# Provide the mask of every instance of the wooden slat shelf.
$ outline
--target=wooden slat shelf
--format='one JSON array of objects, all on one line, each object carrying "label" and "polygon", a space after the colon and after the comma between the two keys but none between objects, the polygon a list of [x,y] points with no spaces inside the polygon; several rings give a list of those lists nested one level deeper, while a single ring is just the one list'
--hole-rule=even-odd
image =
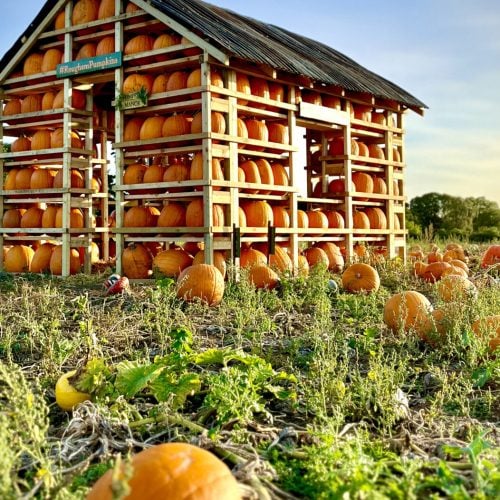
[{"label": "wooden slat shelf", "polygon": [[[73,113],[73,122],[77,122],[79,117],[88,117],[93,115],[91,111],[77,110],[73,108],[59,108],[57,109],[53,109],[40,111],[29,113],[4,116],[0,116],[0,122],[6,122],[10,128],[15,124],[32,125],[38,123],[42,124],[46,121],[44,120],[51,121],[57,120],[62,122],[64,112],[65,113]],[[8,130],[8,127],[4,128]]]}]

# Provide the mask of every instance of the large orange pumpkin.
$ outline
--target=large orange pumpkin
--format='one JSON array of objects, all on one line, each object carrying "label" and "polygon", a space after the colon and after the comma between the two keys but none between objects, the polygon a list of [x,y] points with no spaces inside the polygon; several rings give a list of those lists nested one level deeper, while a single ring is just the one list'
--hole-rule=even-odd
[{"label": "large orange pumpkin", "polygon": [[42,107],[43,94],[33,94],[27,96],[22,99],[21,106],[21,113],[25,114],[26,113],[31,113],[41,111]]},{"label": "large orange pumpkin", "polygon": [[17,228],[21,227],[21,219],[23,215],[26,211],[26,209],[12,208],[5,211],[3,215],[2,223],[2,227],[7,228]]},{"label": "large orange pumpkin", "polygon": [[328,226],[329,228],[333,228],[344,229],[345,227],[345,221],[343,216],[339,211],[333,210],[328,210],[324,212],[327,217],[328,221]]},{"label": "large orange pumpkin", "polygon": [[500,345],[500,315],[492,315],[476,320],[472,325],[472,329],[474,333],[478,336],[486,336],[489,340],[489,347],[492,352],[496,350]]},{"label": "large orange pumpkin", "polygon": [[89,42],[82,45],[73,59],[78,60],[95,57],[96,55],[96,44],[91,42]]},{"label": "large orange pumpkin", "polygon": [[100,56],[112,53],[115,51],[115,40],[114,36],[107,36],[103,38],[97,43],[96,50],[96,56]]},{"label": "large orange pumpkin", "polygon": [[271,290],[275,288],[278,284],[280,280],[278,274],[265,263],[259,263],[251,266],[248,272],[248,280],[258,289],[267,289]]},{"label": "large orange pumpkin", "polygon": [[[70,226],[68,227],[75,228],[82,228],[85,226],[84,221],[84,216],[82,210],[74,207],[70,209]],[[63,228],[63,211],[64,211],[63,207],[58,207],[55,218],[55,228]]]},{"label": "large orange pumpkin", "polygon": [[148,167],[144,173],[142,182],[145,184],[155,184],[163,181],[164,176],[166,169],[166,167],[160,164],[153,164]]},{"label": "large orange pumpkin", "polygon": [[31,150],[31,141],[28,137],[24,136],[20,136],[20,137],[13,141],[11,145],[11,152],[14,153],[27,151]]},{"label": "large orange pumpkin", "polygon": [[51,148],[51,131],[44,129],[36,131],[32,137],[31,144],[31,150],[45,150]]},{"label": "large orange pumpkin", "polygon": [[[51,133],[51,148],[60,148],[64,147],[64,128],[58,128]],[[77,132],[72,130],[70,133],[70,147],[77,149],[82,149],[84,145]]]},{"label": "large orange pumpkin", "polygon": [[153,49],[154,43],[154,38],[148,35],[137,35],[129,40],[126,44],[124,48],[124,54],[129,55],[138,53],[143,52],[149,52]]},{"label": "large orange pumpkin", "polygon": [[265,254],[258,250],[250,247],[248,248],[242,248],[240,255],[240,266],[244,268],[247,267],[252,267],[256,265],[267,265],[267,258]]},{"label": "large orange pumpkin", "polygon": [[[224,134],[226,130],[226,122],[223,114],[219,112],[211,112],[211,132],[217,134]],[[191,127],[190,132],[193,134],[197,134],[202,132],[202,113],[198,112],[194,117],[191,123]]]},{"label": "large orange pumpkin", "polygon": [[[326,215],[320,210],[309,210],[305,213],[307,213],[308,221],[308,227],[311,228],[328,229],[329,224],[328,223],[328,219]],[[324,233],[324,231],[314,235],[315,236],[322,236]]]},{"label": "large orange pumpkin", "polygon": [[[86,95],[83,91],[76,89],[72,89],[71,98],[71,107],[75,109],[84,110],[86,107]],[[52,107],[55,109],[59,109],[64,108],[64,91],[65,90],[61,89],[54,98]]]},{"label": "large orange pumpkin", "polygon": [[275,122],[271,122],[267,125],[269,137],[269,141],[271,142],[283,144],[289,144],[289,133],[288,126],[280,123]]},{"label": "large orange pumpkin", "polygon": [[[177,297],[187,301],[200,300],[210,306],[214,306],[221,303],[224,292],[224,278],[221,272],[215,266],[206,264],[196,264],[185,269],[179,276],[177,282]],[[185,496],[185,492],[182,494]]]},{"label": "large orange pumpkin", "polygon": [[170,202],[163,207],[158,218],[157,223],[158,227],[186,227],[186,208],[183,204],[174,202]]},{"label": "large orange pumpkin", "polygon": [[122,254],[122,263],[124,275],[131,279],[145,279],[151,276],[152,272],[152,267],[153,257],[147,247],[138,243],[132,243],[125,248]]},{"label": "large orange pumpkin", "polygon": [[58,209],[58,205],[49,205],[44,211],[42,218],[42,228],[55,228],[56,226],[56,217]]},{"label": "large orange pumpkin", "polygon": [[[190,134],[191,130],[191,125],[186,115],[180,113],[168,117],[164,122],[162,129],[162,136],[165,137],[181,136],[183,135]],[[169,144],[174,147],[178,144],[182,144],[182,142],[170,142]]]},{"label": "large orange pumpkin", "polygon": [[44,110],[48,110],[53,109],[53,104],[56,94],[55,92],[48,91],[43,94],[42,101],[42,105],[41,109]]},{"label": "large orange pumpkin", "polygon": [[20,99],[14,99],[7,101],[7,102],[4,107],[3,111],[3,115],[6,116],[16,115],[21,113],[22,105],[22,100]]},{"label": "large orange pumpkin", "polygon": [[290,228],[290,217],[285,207],[276,205],[272,206],[274,226],[281,228]]},{"label": "large orange pumpkin", "polygon": [[7,252],[5,256],[4,264],[4,268],[6,272],[20,273],[29,271],[31,262],[34,254],[34,250],[30,247],[23,245],[13,245]]},{"label": "large orange pumpkin", "polygon": [[326,254],[328,258],[328,269],[333,272],[337,273],[341,272],[344,266],[344,258],[339,247],[335,243],[331,242],[319,242],[315,244],[315,247],[321,248]]},{"label": "large orange pumpkin", "polygon": [[99,5],[100,7],[100,0],[78,0],[73,7],[72,18],[72,25],[85,24],[94,21],[98,19]]},{"label": "large orange pumpkin", "polygon": [[[71,188],[81,189],[85,187],[85,180],[82,173],[76,169],[71,169],[70,174],[70,184]],[[58,189],[63,187],[64,173],[63,169],[60,169],[55,176],[53,182],[53,187]]]},{"label": "large orange pumpkin", "polygon": [[273,224],[273,214],[271,206],[265,201],[249,201],[251,202],[244,203],[242,207],[245,213],[247,226],[250,227],[266,227],[267,229],[268,224]]},{"label": "large orange pumpkin", "polygon": [[124,142],[137,141],[141,139],[140,135],[142,127],[146,119],[138,117],[134,117],[127,121],[125,125],[123,137]]},{"label": "large orange pumpkin", "polygon": [[[289,176],[287,170],[281,163],[275,162],[271,164],[271,166],[273,177],[273,181],[276,186],[289,186],[290,182]],[[277,190],[276,194],[284,194]]]},{"label": "large orange pumpkin", "polygon": [[326,270],[329,266],[329,259],[326,253],[322,248],[316,247],[309,247],[304,250],[304,254],[310,267],[312,268],[316,266],[323,266]]},{"label": "large orange pumpkin", "polygon": [[380,278],[376,269],[369,265],[364,263],[356,263],[349,266],[342,275],[342,284],[344,289],[352,293],[368,293],[375,292],[379,289],[380,283]]},{"label": "large orange pumpkin", "polygon": [[168,92],[172,92],[184,89],[187,85],[188,73],[184,71],[175,71],[169,76],[166,91]]},{"label": "large orange pumpkin", "polygon": [[153,86],[154,80],[153,75],[147,74],[135,73],[127,76],[123,83],[122,89],[123,93],[128,94],[141,91],[143,88],[147,94],[151,94]]},{"label": "large orange pumpkin", "polygon": [[41,228],[42,218],[44,211],[43,209],[36,207],[31,207],[23,214],[20,223],[21,223],[20,228]]},{"label": "large orange pumpkin", "polygon": [[432,306],[427,298],[421,293],[414,291],[405,291],[394,295],[387,300],[384,309],[384,323],[395,332],[402,330],[407,332],[413,328],[422,337],[429,322],[429,316],[432,311]]},{"label": "large orange pumpkin", "polygon": [[53,187],[54,179],[57,172],[53,170],[38,168],[40,169],[35,169],[31,176],[30,181],[30,189],[38,190],[43,189],[49,189]]},{"label": "large orange pumpkin", "polygon": [[[226,277],[226,273],[227,267],[226,260],[224,252],[215,250],[213,253],[213,259],[214,265],[221,273],[224,278]],[[199,250],[194,257],[192,264],[194,265],[199,264],[205,263],[205,250]]]},{"label": "large orange pumpkin", "polygon": [[449,263],[441,262],[433,262],[427,265],[423,274],[422,277],[425,281],[431,282],[435,282],[440,280],[442,276],[444,271],[451,268],[451,266]]},{"label": "large orange pumpkin", "polygon": [[387,229],[387,219],[385,214],[383,210],[377,207],[370,207],[363,210],[368,217],[371,229],[382,230]]},{"label": "large orange pumpkin", "polygon": [[193,257],[183,249],[176,248],[174,249],[170,249],[159,252],[153,259],[153,272],[158,272],[163,275],[169,277],[178,277],[183,270],[193,264]]},{"label": "large orange pumpkin", "polygon": [[43,60],[43,53],[30,53],[25,60],[23,66],[23,75],[28,76],[36,74],[41,72]]},{"label": "large orange pumpkin", "polygon": [[104,19],[115,16],[115,0],[101,0],[101,1],[98,12],[98,18],[99,20]]},{"label": "large orange pumpkin", "polygon": [[146,118],[141,127],[139,136],[140,140],[149,140],[158,138],[162,137],[162,128],[166,120],[164,116],[153,116]]},{"label": "large orange pumpkin", "polygon": [[[134,456],[132,460],[132,467],[133,473],[128,483],[131,491],[127,494],[127,500],[179,499],[188,500],[240,500],[241,496],[239,491],[238,484],[225,464],[214,455],[203,449],[186,443],[167,443],[154,446],[143,451]],[[87,500],[113,500],[114,470],[110,470],[99,479],[87,496]],[[201,273],[198,269],[194,274]],[[125,477],[125,473],[119,475]]]},{"label": "large orange pumpkin", "polygon": [[126,211],[124,216],[123,223],[124,227],[152,227],[156,226],[158,218],[160,213],[155,207],[145,206],[135,206],[130,208]]},{"label": "large orange pumpkin", "polygon": [[490,266],[493,266],[500,263],[500,245],[492,245],[487,248],[482,257],[481,262],[481,267],[486,268]]},{"label": "large orange pumpkin", "polygon": [[168,82],[170,75],[169,73],[164,73],[157,76],[156,77],[153,82],[152,90],[152,94],[163,93],[167,92],[168,90]]},{"label": "large orange pumpkin", "polygon": [[[53,248],[51,255],[49,264],[50,270],[53,275],[62,275],[63,271],[63,266],[62,262],[63,258],[63,245],[58,245]],[[69,271],[71,275],[77,274],[81,268],[80,258],[78,250],[75,248],[70,248],[69,259]]]},{"label": "large orange pumpkin", "polygon": [[34,254],[31,262],[30,271],[34,273],[41,273],[50,271],[50,261],[52,254],[53,250],[56,245],[52,243],[44,243],[38,247]]},{"label": "large orange pumpkin", "polygon": [[[269,140],[269,134],[268,129],[265,122],[261,120],[253,119],[248,119],[245,123],[248,134],[248,138],[254,140],[268,142]],[[266,148],[263,146],[247,146],[248,149],[259,151],[262,151]]]},{"label": "large orange pumpkin", "polygon": [[[261,184],[262,180],[261,179],[259,168],[256,162],[252,161],[251,159],[240,164],[239,166],[243,171],[245,175],[245,182],[250,183],[257,184]],[[260,191],[257,189],[245,189],[245,192],[252,193],[257,193]]]},{"label": "large orange pumpkin", "polygon": [[127,166],[124,172],[123,181],[124,184],[138,184],[143,183],[144,176],[146,172],[148,167],[141,163],[134,163]]},{"label": "large orange pumpkin", "polygon": [[[237,73],[236,76],[237,92],[247,95],[251,95],[251,90],[250,83],[249,79],[247,75],[241,73]],[[238,104],[245,106],[248,104],[248,100],[242,99],[238,99]]]},{"label": "large orange pumpkin", "polygon": [[30,189],[31,181],[31,177],[35,169],[32,167],[26,167],[18,170],[16,174],[15,183],[15,189],[18,190],[26,189]]},{"label": "large orange pumpkin", "polygon": [[276,269],[280,272],[293,272],[293,264],[291,259],[288,253],[281,247],[278,244],[275,248],[275,253],[269,256],[269,264],[271,268]]},{"label": "large orange pumpkin", "polygon": [[[153,45],[153,50],[158,50],[163,49],[180,44],[182,38],[178,35],[173,33],[163,33],[156,38]],[[161,61],[169,58],[168,53],[157,57],[157,60]]]},{"label": "large orange pumpkin", "polygon": [[[188,204],[186,211],[186,227],[204,227],[204,205],[203,198],[196,198]],[[218,204],[212,204],[212,210],[213,214],[212,219],[212,225],[216,227],[224,226],[224,210],[222,206]]]},{"label": "large orange pumpkin", "polygon": [[[196,153],[193,157],[191,164],[190,172],[189,176],[190,180],[203,180],[203,153]],[[224,180],[224,175],[222,167],[220,160],[216,158],[212,158],[212,180],[217,180],[219,181]],[[214,190],[220,190],[220,187],[215,187]]]},{"label": "large orange pumpkin", "polygon": [[[260,179],[260,183],[270,185],[274,184],[274,180],[273,171],[271,166],[269,162],[265,159],[260,159],[255,162],[259,173]],[[262,194],[267,194],[271,193],[271,190],[258,190]],[[246,170],[245,172],[245,180],[246,178]]]},{"label": "large orange pumpkin", "polygon": [[437,292],[439,297],[445,302],[458,301],[463,301],[468,298],[475,297],[477,294],[477,290],[475,286],[467,277],[453,274],[449,274],[442,278],[437,285]]}]

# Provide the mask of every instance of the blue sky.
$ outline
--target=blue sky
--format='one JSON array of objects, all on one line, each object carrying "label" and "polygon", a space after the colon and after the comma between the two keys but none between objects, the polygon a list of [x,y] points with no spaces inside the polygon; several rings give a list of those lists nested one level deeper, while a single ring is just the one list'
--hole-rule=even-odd
[{"label": "blue sky", "polygon": [[[472,3],[464,0],[343,0],[289,0],[277,2],[266,0],[212,0],[215,4],[288,29],[328,44],[373,71],[401,86],[427,104],[429,108],[423,118],[411,112],[406,119],[407,173],[407,193],[409,198],[433,191],[459,196],[483,196],[500,204],[500,5],[497,0],[476,0]],[[3,0],[0,22],[0,53],[4,53],[29,24],[43,4],[45,0]]]}]

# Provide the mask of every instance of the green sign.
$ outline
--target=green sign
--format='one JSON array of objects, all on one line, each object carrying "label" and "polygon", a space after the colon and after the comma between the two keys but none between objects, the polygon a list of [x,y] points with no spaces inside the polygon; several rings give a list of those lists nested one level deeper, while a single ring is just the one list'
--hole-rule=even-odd
[{"label": "green sign", "polygon": [[77,75],[108,70],[122,66],[122,51],[109,54],[83,59],[60,64],[56,67],[56,74],[57,78],[65,78]]}]

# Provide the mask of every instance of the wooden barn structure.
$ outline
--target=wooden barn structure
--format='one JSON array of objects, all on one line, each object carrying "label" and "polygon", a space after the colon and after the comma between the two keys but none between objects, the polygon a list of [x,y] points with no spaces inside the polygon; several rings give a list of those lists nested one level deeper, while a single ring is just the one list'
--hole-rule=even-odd
[{"label": "wooden barn structure", "polygon": [[[425,105],[409,93],[322,43],[197,0],[49,0],[11,49],[3,57],[0,64],[0,141],[6,136],[16,139],[0,156],[0,172],[5,182],[0,193],[0,239],[6,271],[47,270],[66,276],[78,270],[82,262],[87,273],[98,254],[105,259],[116,254],[118,273],[125,269],[131,278],[147,278],[152,272],[152,255],[176,243],[192,251],[204,247],[204,261],[212,263],[220,251],[237,263],[241,248],[251,245],[269,253],[285,248],[295,265],[304,248],[324,243],[336,243],[350,259],[361,241],[382,250],[390,257],[405,255],[405,186],[404,115],[409,109],[422,115]],[[108,182],[111,161],[115,163],[116,181],[112,194]],[[167,256],[157,267],[168,269]]]}]

